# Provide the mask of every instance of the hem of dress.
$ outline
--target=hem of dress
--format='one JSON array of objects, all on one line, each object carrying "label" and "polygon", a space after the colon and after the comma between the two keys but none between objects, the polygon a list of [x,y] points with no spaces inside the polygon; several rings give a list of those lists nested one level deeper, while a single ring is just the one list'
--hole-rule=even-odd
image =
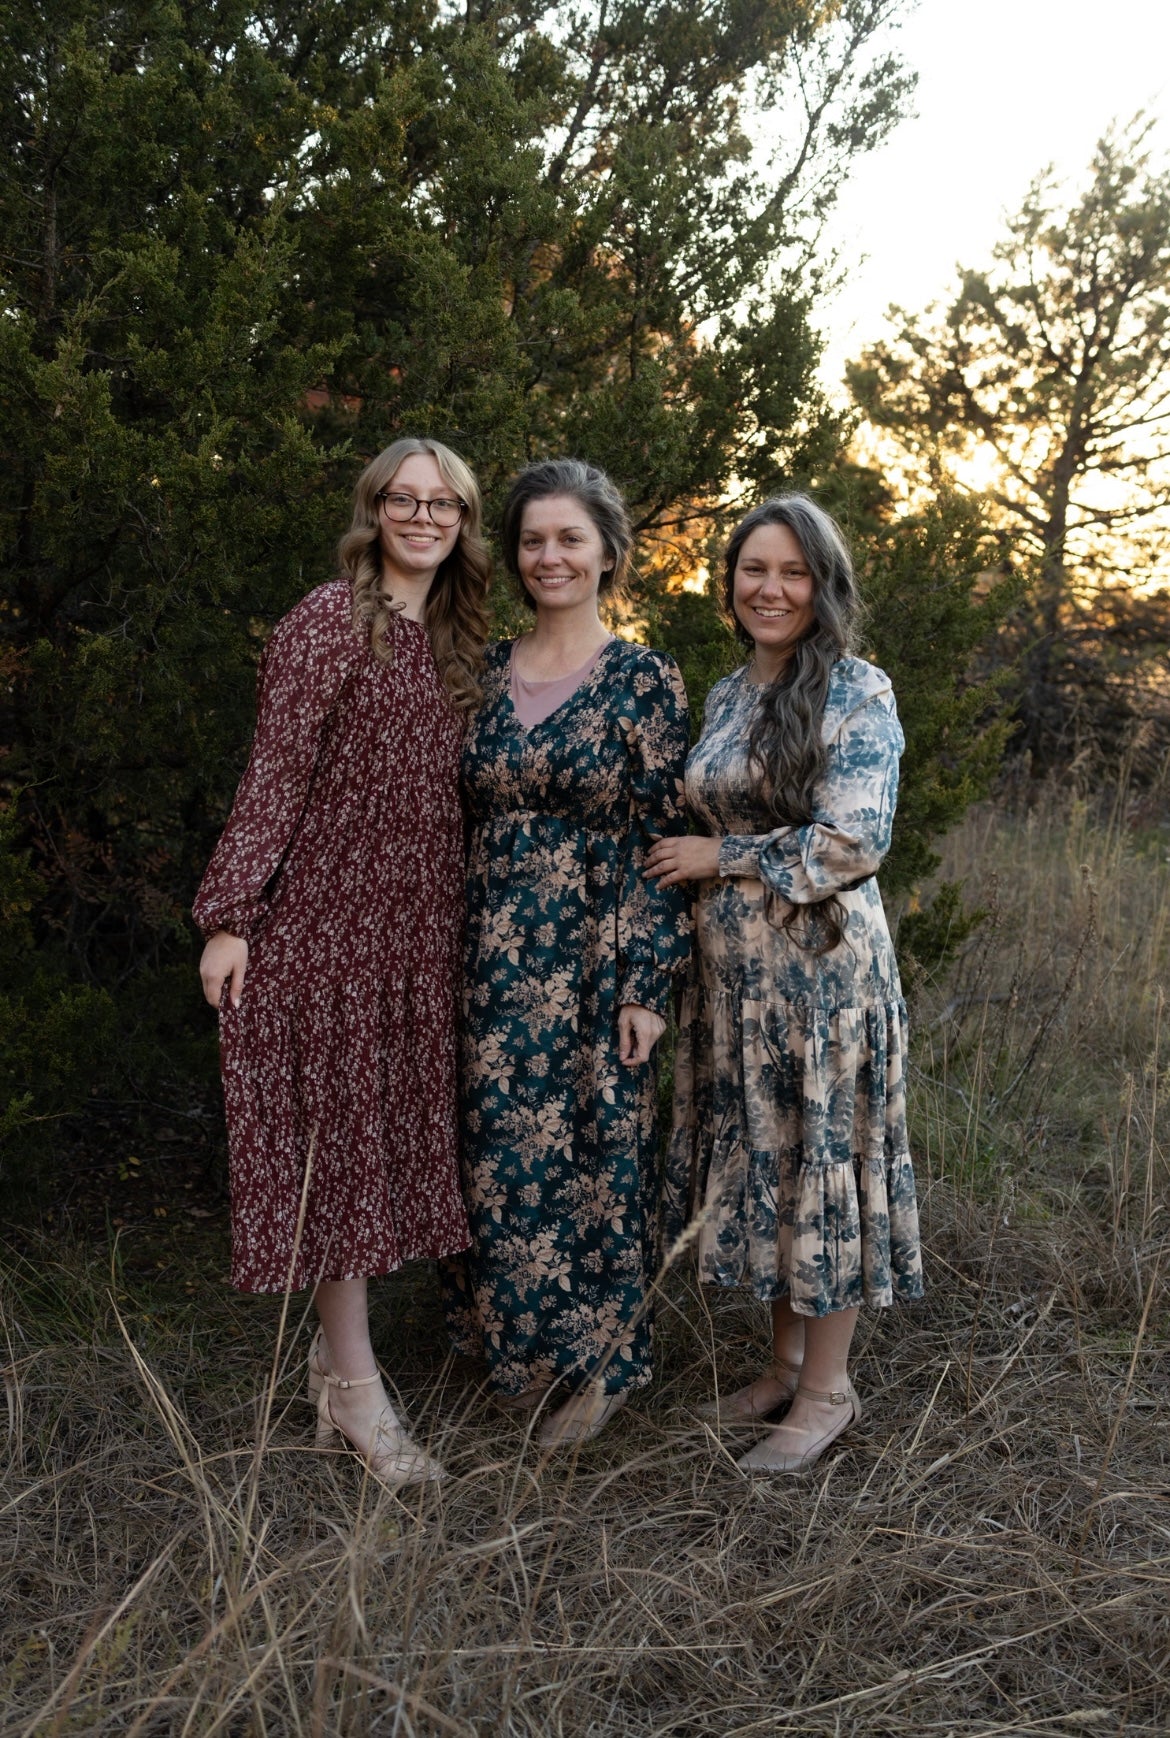
[{"label": "hem of dress", "polygon": [[557,1368],[549,1375],[547,1363],[536,1360],[540,1367],[529,1374],[529,1380],[514,1387],[506,1386],[495,1379],[491,1354],[483,1337],[474,1331],[448,1326],[448,1340],[454,1354],[475,1362],[484,1367],[486,1383],[494,1397],[513,1398],[527,1391],[534,1380],[548,1378],[549,1386],[563,1389],[565,1395],[579,1390],[600,1379],[605,1394],[630,1393],[649,1387],[654,1380],[653,1364],[649,1361],[640,1363],[618,1387],[609,1386],[607,1379],[613,1372],[630,1368],[611,1355],[604,1365],[599,1378],[582,1369],[579,1364]]},{"label": "hem of dress", "polygon": [[772,1303],[788,1299],[793,1314],[806,1319],[820,1319],[853,1308],[884,1309],[924,1301],[926,1287],[920,1278],[907,1280],[875,1295],[864,1296],[853,1303],[845,1303],[819,1310],[790,1298],[788,1281],[779,1287],[769,1281],[729,1277],[700,1272],[700,1283],[728,1291],[747,1291],[761,1302]]},{"label": "hem of dress", "polygon": [[[563,1391],[565,1398],[584,1389],[599,1379],[572,1369],[555,1374],[549,1386]],[[603,1384],[602,1392],[606,1395],[627,1394],[639,1391],[650,1386],[655,1378],[652,1367],[644,1366],[637,1375],[616,1388],[605,1385],[605,1377],[600,1378]],[[513,1398],[526,1392],[528,1385],[515,1389],[506,1389],[492,1380],[489,1368],[486,1382],[494,1397]],[[469,1353],[452,1341],[453,1348],[460,1356],[472,1357],[479,1362],[483,1362],[483,1353]]]},{"label": "hem of dress", "polygon": [[301,1278],[290,1284],[287,1278],[271,1283],[247,1283],[231,1275],[229,1282],[234,1290],[246,1295],[277,1295],[286,1292],[292,1294],[313,1288],[320,1283],[342,1283],[352,1279],[386,1277],[415,1262],[439,1261],[463,1254],[472,1246],[469,1240],[454,1247],[445,1246],[431,1250],[412,1251],[394,1262],[365,1269],[361,1272],[321,1273],[312,1278]]}]

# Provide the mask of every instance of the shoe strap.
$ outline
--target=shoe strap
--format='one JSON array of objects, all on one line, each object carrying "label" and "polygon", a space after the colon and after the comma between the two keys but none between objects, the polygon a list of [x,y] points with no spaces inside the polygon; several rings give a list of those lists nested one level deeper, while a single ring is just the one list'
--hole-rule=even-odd
[{"label": "shoe strap", "polygon": [[853,1398],[852,1392],[848,1388],[844,1391],[838,1390],[822,1391],[813,1389],[802,1383],[797,1386],[796,1394],[824,1403],[839,1406],[846,1404],[852,1404]]},{"label": "shoe strap", "polygon": [[343,1390],[372,1385],[381,1381],[381,1374],[378,1370],[372,1375],[365,1378],[347,1379],[322,1371],[321,1373],[323,1381],[330,1386]]}]

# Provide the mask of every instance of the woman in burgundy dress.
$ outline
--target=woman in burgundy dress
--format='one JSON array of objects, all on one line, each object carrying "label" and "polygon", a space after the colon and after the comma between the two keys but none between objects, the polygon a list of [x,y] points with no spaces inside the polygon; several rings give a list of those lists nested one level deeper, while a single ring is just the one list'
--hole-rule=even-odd
[{"label": "woman in burgundy dress", "polygon": [[412,1260],[453,1254],[469,1244],[457,1163],[454,1015],[463,909],[463,844],[457,779],[463,720],[478,701],[489,559],[481,537],[481,503],[474,477],[457,455],[434,441],[403,439],[383,451],[357,479],[352,525],[339,544],[340,578],[315,589],[277,624],[261,660],[256,738],[230,816],[199,890],[193,913],[207,941],[200,968],[205,996],[220,1012],[221,1058],[230,1147],[234,1285],[248,1292],[312,1287],[321,1326],[309,1353],[309,1390],[318,1407],[319,1441],[339,1431],[391,1488],[436,1476],[440,1469],[412,1442],[383,1390],[369,1336],[367,1280]]}]

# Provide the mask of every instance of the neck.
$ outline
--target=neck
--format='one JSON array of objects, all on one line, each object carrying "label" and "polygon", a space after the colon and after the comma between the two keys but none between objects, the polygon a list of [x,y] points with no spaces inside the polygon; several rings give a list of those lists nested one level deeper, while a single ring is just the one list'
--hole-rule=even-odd
[{"label": "neck", "polygon": [[792,650],[778,653],[770,649],[761,649],[757,644],[749,662],[749,678],[763,685],[770,685],[781,675],[791,662]]},{"label": "neck", "polygon": [[428,597],[437,569],[424,574],[402,574],[383,558],[380,589],[381,596],[387,601],[402,604],[401,613],[417,622],[423,621]]},{"label": "neck", "polygon": [[611,636],[600,619],[594,600],[572,609],[543,610],[538,607],[534,626],[526,637],[528,652],[532,661],[566,673],[579,666]]}]

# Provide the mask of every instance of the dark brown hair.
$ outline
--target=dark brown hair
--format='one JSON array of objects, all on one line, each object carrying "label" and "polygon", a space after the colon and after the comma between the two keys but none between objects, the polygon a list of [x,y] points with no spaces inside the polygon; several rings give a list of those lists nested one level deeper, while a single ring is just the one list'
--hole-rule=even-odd
[{"label": "dark brown hair", "polygon": [[532,502],[557,495],[569,495],[579,502],[600,536],[608,565],[602,572],[599,593],[603,594],[619,586],[628,568],[633,544],[633,533],[622,495],[603,470],[576,459],[543,460],[529,465],[512,481],[504,507],[501,526],[501,546],[506,567],[516,580],[522,597],[529,607],[536,607],[519,575],[518,553],[524,509]]},{"label": "dark brown hair", "polygon": [[[733,532],[724,556],[723,604],[739,640],[753,644],[734,607],[735,570],[745,541],[762,526],[781,525],[793,532],[813,581],[814,622],[775,681],[761,688],[747,747],[757,795],[777,825],[805,826],[812,818],[814,788],[827,770],[827,751],[822,739],[822,726],[832,667],[850,648],[859,617],[860,604],[850,553],[836,521],[805,494],[793,494],[770,499],[751,511]],[[818,954],[837,946],[843,935],[843,911],[837,899],[828,899],[816,907],[817,917],[809,926],[815,938],[804,944]],[[794,908],[783,925],[790,930],[801,917],[801,908]]]}]

